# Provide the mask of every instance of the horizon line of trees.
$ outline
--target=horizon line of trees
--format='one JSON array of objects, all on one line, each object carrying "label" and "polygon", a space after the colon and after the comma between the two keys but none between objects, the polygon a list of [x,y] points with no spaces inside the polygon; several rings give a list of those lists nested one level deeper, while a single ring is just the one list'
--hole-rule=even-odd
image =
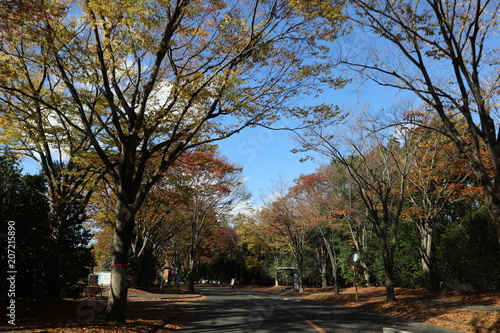
[{"label": "horizon line of trees", "polygon": [[[338,288],[338,277],[352,276],[346,260],[354,251],[361,255],[359,270],[365,285],[377,284],[386,286],[386,302],[395,301],[394,287],[422,287],[427,291],[462,288],[497,289],[500,283],[499,272],[500,247],[495,238],[495,224],[488,212],[483,192],[464,155],[447,136],[435,130],[437,119],[426,118],[427,126],[416,127],[407,125],[375,127],[376,122],[365,117],[357,126],[328,133],[328,128],[314,129],[296,139],[304,150],[313,150],[329,158],[332,163],[320,167],[316,173],[299,177],[293,186],[277,191],[276,199],[269,202],[263,210],[260,220],[286,240],[298,269],[299,283],[306,268],[304,262],[308,250],[321,257],[322,266],[316,270],[324,277],[327,272]],[[415,111],[412,116],[429,117]],[[312,234],[316,243],[311,243]]]},{"label": "horizon line of trees", "polygon": [[[363,285],[386,285],[387,274],[391,275],[392,287],[423,288],[428,291],[466,288],[495,289],[499,287],[499,247],[495,239],[494,224],[487,211],[482,193],[463,156],[447,137],[433,130],[413,127],[387,133],[356,130],[364,139],[346,141],[344,155],[332,155],[332,164],[321,166],[317,172],[296,179],[293,186],[278,188],[274,198],[252,213],[227,214],[214,221],[201,243],[197,279],[201,278],[228,283],[233,277],[242,284],[253,283],[291,283],[293,279],[289,272],[279,271],[278,267],[293,266],[298,268],[299,285],[334,286],[336,290],[353,282],[353,273],[346,262],[350,254],[356,252],[362,256],[358,270]],[[153,282],[160,266],[170,263],[188,273],[187,256],[180,258],[179,253],[186,252],[188,242],[172,234],[173,242],[165,242],[161,258],[150,272],[146,285]],[[390,266],[384,259],[384,251],[390,251]],[[179,206],[179,212],[170,211],[171,216],[180,216],[183,208]],[[393,289],[388,295],[395,298]],[[353,149],[349,153],[347,142]],[[338,145],[341,138],[335,135]]]}]

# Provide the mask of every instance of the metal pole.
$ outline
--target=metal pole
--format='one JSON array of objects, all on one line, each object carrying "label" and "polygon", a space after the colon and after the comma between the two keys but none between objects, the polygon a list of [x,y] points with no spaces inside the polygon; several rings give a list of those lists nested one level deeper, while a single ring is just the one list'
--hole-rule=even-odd
[{"label": "metal pole", "polygon": [[360,300],[359,299],[358,295],[357,282],[357,269],[355,269],[354,272],[354,285],[355,287],[356,301]]}]

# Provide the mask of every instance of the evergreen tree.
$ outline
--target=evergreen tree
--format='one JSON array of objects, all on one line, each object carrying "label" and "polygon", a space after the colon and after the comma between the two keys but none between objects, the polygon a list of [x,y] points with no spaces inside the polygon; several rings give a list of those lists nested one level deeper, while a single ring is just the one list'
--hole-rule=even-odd
[{"label": "evergreen tree", "polygon": [[[69,296],[76,296],[71,293],[77,283],[86,279],[92,262],[91,250],[88,245],[91,237],[90,231],[83,228],[85,216],[75,214],[66,225],[62,234],[57,243],[51,235],[51,227],[49,219],[49,204],[46,196],[47,190],[46,181],[42,175],[23,175],[16,156],[12,153],[6,150],[0,156],[0,218],[3,233],[7,234],[8,226],[15,226],[15,239],[8,239],[15,242],[15,264],[14,269],[7,269],[8,258],[7,245],[7,237],[0,238],[2,248],[1,259],[3,271],[16,271],[16,298],[22,297],[33,298],[50,296],[54,297],[61,296],[59,289],[54,290],[53,276],[59,276],[62,288],[62,295]],[[56,266],[53,259],[55,251],[60,251],[61,262]],[[7,282],[4,278],[1,283],[3,290],[7,290],[5,285]],[[74,207],[75,211],[80,208]]]},{"label": "evergreen tree", "polygon": [[469,207],[467,212],[460,218],[450,221],[442,236],[438,246],[438,271],[442,279],[442,287],[452,289],[472,288],[485,289],[498,289],[500,285],[500,246],[497,241],[495,231],[495,225],[485,206],[475,207]]}]

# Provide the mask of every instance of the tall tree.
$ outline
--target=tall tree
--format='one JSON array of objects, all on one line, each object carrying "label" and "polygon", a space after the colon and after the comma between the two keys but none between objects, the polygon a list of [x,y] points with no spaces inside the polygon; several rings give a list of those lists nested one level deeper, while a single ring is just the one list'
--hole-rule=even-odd
[{"label": "tall tree", "polygon": [[[356,191],[365,206],[378,241],[383,260],[386,292],[386,302],[391,303],[395,301],[394,286],[394,258],[395,248],[397,244],[398,228],[405,199],[405,186],[410,169],[410,155],[409,146],[399,142],[391,132],[376,130],[364,127],[367,120],[363,119],[361,126],[355,128],[356,134],[349,137],[347,131],[335,138],[321,127],[311,128],[307,135],[298,138],[304,149],[316,151],[330,157],[334,162],[342,164],[347,170],[356,187]],[[406,130],[400,129],[395,131],[401,140],[405,140]]]},{"label": "tall tree", "polygon": [[479,189],[471,184],[472,173],[467,166],[467,162],[450,140],[439,132],[420,127],[412,129],[415,134],[407,144],[417,147],[412,158],[413,167],[407,182],[407,193],[409,204],[404,213],[406,217],[416,225],[420,234],[420,254],[422,266],[424,289],[431,292],[437,287],[435,277],[434,235],[440,216],[448,210],[452,202],[464,200]]},{"label": "tall tree", "polygon": [[361,199],[357,194],[355,182],[349,175],[348,170],[341,163],[335,162],[328,167],[332,170],[329,171],[330,177],[328,181],[335,198],[332,203],[332,218],[343,224],[352,241],[351,249],[360,255],[359,262],[358,272],[363,275],[365,285],[370,287],[370,271],[364,254],[368,252],[368,235],[370,227],[369,221],[366,217],[368,213]]},{"label": "tall tree", "polygon": [[[51,83],[53,79],[47,68],[40,67],[34,71],[29,67],[30,63],[29,58],[41,54],[38,50],[26,48],[23,39],[29,39],[20,33],[24,28],[17,32],[17,25],[38,18],[50,17],[54,19],[62,15],[60,6],[45,6],[38,2],[14,0],[3,2],[0,6],[0,39],[3,43],[0,48],[0,53],[4,60],[18,57],[26,60],[16,64],[9,64],[2,66],[3,74],[10,77],[2,79],[16,81],[16,93],[0,92],[0,101],[2,105],[0,116],[1,141],[19,154],[32,159],[38,163],[47,182],[48,189],[46,193],[50,207],[49,217],[51,228],[50,234],[55,244],[61,244],[68,235],[65,234],[74,219],[78,219],[83,213],[92,193],[92,187],[101,171],[88,154],[90,147],[90,141],[84,134],[77,131],[60,119],[58,112],[64,110],[68,118],[76,115],[67,109],[67,105],[60,97],[59,88]],[[53,296],[59,296],[64,281],[60,281],[60,277],[64,274],[59,267],[61,251],[55,250],[50,253],[55,266],[48,273],[52,276],[47,287]],[[45,99],[45,103],[25,97],[34,96]]]},{"label": "tall tree", "polygon": [[[423,103],[423,107],[439,115],[446,132],[469,162],[484,192],[490,213],[496,225],[498,239],[500,243],[500,136],[498,130],[498,87],[500,80],[500,66],[497,53],[500,3],[496,1],[452,1],[436,0],[416,1],[350,0],[354,7],[349,13],[350,18],[360,29],[353,29],[355,42],[350,44],[357,51],[348,52],[350,58],[342,57],[338,60],[364,77],[368,77],[380,85],[406,92],[417,97]],[[461,128],[463,120],[466,124],[465,131]],[[486,154],[482,154],[484,145]]]},{"label": "tall tree", "polygon": [[180,177],[177,187],[182,190],[183,204],[177,208],[186,222],[187,234],[189,238],[188,258],[189,289],[193,292],[197,276],[197,269],[201,244],[220,223],[240,201],[248,199],[248,195],[244,189],[240,174],[240,169],[218,157],[215,151],[196,151],[178,160],[186,165],[184,171]]},{"label": "tall tree", "polygon": [[266,209],[270,212],[266,217],[270,219],[268,222],[286,241],[295,260],[298,279],[298,290],[300,293],[304,292],[303,285],[304,258],[307,247],[307,232],[310,228],[309,221],[304,219],[296,208],[300,203],[299,198],[290,190],[282,188],[278,191],[275,199],[266,204]]},{"label": "tall tree", "polygon": [[[284,110],[285,102],[312,87],[305,78],[328,72],[314,70],[313,61],[303,63],[304,56],[314,49],[314,38],[309,34],[312,20],[299,18],[293,7],[285,0],[261,1],[178,0],[174,1],[148,0],[133,2],[123,0],[105,1],[60,1],[37,1],[42,8],[42,15],[16,23],[8,33],[11,38],[2,37],[0,88],[3,94],[42,105],[65,104],[65,108],[53,108],[61,122],[87,136],[95,152],[117,190],[116,218],[114,233],[111,292],[108,299],[107,320],[126,322],[127,293],[126,272],[136,214],[151,188],[182,153],[201,144],[225,138],[255,124],[269,125],[278,119],[279,112]],[[36,94],[23,88],[27,71],[44,93]],[[156,168],[145,171],[152,159]],[[5,51],[16,48],[22,53]]]},{"label": "tall tree", "polygon": [[[51,221],[49,217],[50,207],[46,194],[47,190],[47,182],[42,175],[22,175],[22,170],[18,165],[19,161],[13,153],[6,150],[0,154],[0,223],[7,231],[7,225],[15,229],[16,252],[17,258],[15,266],[17,272],[16,285],[16,296],[30,298],[53,297],[52,283],[53,275],[49,271],[56,271],[61,282],[59,291],[64,295],[73,297],[78,296],[72,287],[88,276],[89,269],[92,264],[91,250],[89,244],[91,236],[89,231],[84,228],[85,215],[81,215],[77,218],[70,219],[61,233],[63,237],[56,242],[53,237]],[[2,263],[7,272],[7,250],[1,253]],[[60,251],[58,264],[54,262],[53,256],[54,251]],[[0,239],[3,246],[7,238]],[[81,208],[77,206],[75,208],[78,212]]]},{"label": "tall tree", "polygon": [[[335,212],[338,207],[335,206],[338,196],[330,182],[332,169],[324,167],[312,174],[306,175],[302,175],[295,181],[295,185],[289,190],[296,196],[298,205],[296,208],[302,219],[308,221],[311,228],[310,232],[317,235],[320,241],[320,250],[325,251],[326,256],[330,261],[336,294],[339,294],[338,271],[338,251],[336,248],[336,240],[338,241],[339,225],[334,217],[338,212]],[[325,288],[326,278],[324,275],[322,284]],[[327,274],[325,269],[323,274]]]},{"label": "tall tree", "polygon": [[[176,180],[184,177],[182,163],[176,163],[162,179],[154,185],[145,201],[136,215],[135,225],[131,246],[131,259],[134,263],[134,269],[128,273],[134,274],[132,281],[133,286],[147,284],[148,281],[141,281],[144,258],[149,257],[152,261],[162,265],[161,258],[173,237],[177,235],[186,223],[176,210],[184,201],[184,189]],[[109,260],[109,251],[116,215],[116,193],[105,176],[96,188],[88,209],[93,221],[92,227],[97,230],[96,235],[97,242],[96,247],[96,259],[100,258],[100,263]]]},{"label": "tall tree", "polygon": [[223,283],[229,283],[233,277],[240,281],[240,285],[243,285],[242,280],[244,277],[244,271],[245,267],[243,261],[245,252],[243,248],[239,246],[239,240],[234,228],[222,222],[220,225],[212,230],[209,237],[205,241],[205,245],[200,253],[200,263],[199,276],[204,277],[210,281],[217,281]]},{"label": "tall tree", "polygon": [[271,263],[269,271],[269,275],[274,278],[275,286],[279,286],[279,272],[277,268],[280,267],[280,257],[288,251],[286,240],[271,226],[272,216],[272,211],[264,209],[242,217],[244,221],[237,229],[237,233],[243,246],[247,249],[247,254],[246,261],[253,267],[261,267],[264,269],[265,262],[262,258],[268,259]]}]

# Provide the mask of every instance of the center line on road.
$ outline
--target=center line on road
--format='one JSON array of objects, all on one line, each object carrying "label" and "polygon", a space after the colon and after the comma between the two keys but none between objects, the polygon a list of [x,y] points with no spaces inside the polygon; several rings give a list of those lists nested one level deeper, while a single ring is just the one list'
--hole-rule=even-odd
[{"label": "center line on road", "polygon": [[286,307],[269,300],[258,296],[253,295],[249,295],[251,296],[258,299],[268,302],[286,310],[304,321],[312,327],[317,331],[321,333],[327,333],[323,329],[318,326],[311,321],[306,318],[298,313]]}]

